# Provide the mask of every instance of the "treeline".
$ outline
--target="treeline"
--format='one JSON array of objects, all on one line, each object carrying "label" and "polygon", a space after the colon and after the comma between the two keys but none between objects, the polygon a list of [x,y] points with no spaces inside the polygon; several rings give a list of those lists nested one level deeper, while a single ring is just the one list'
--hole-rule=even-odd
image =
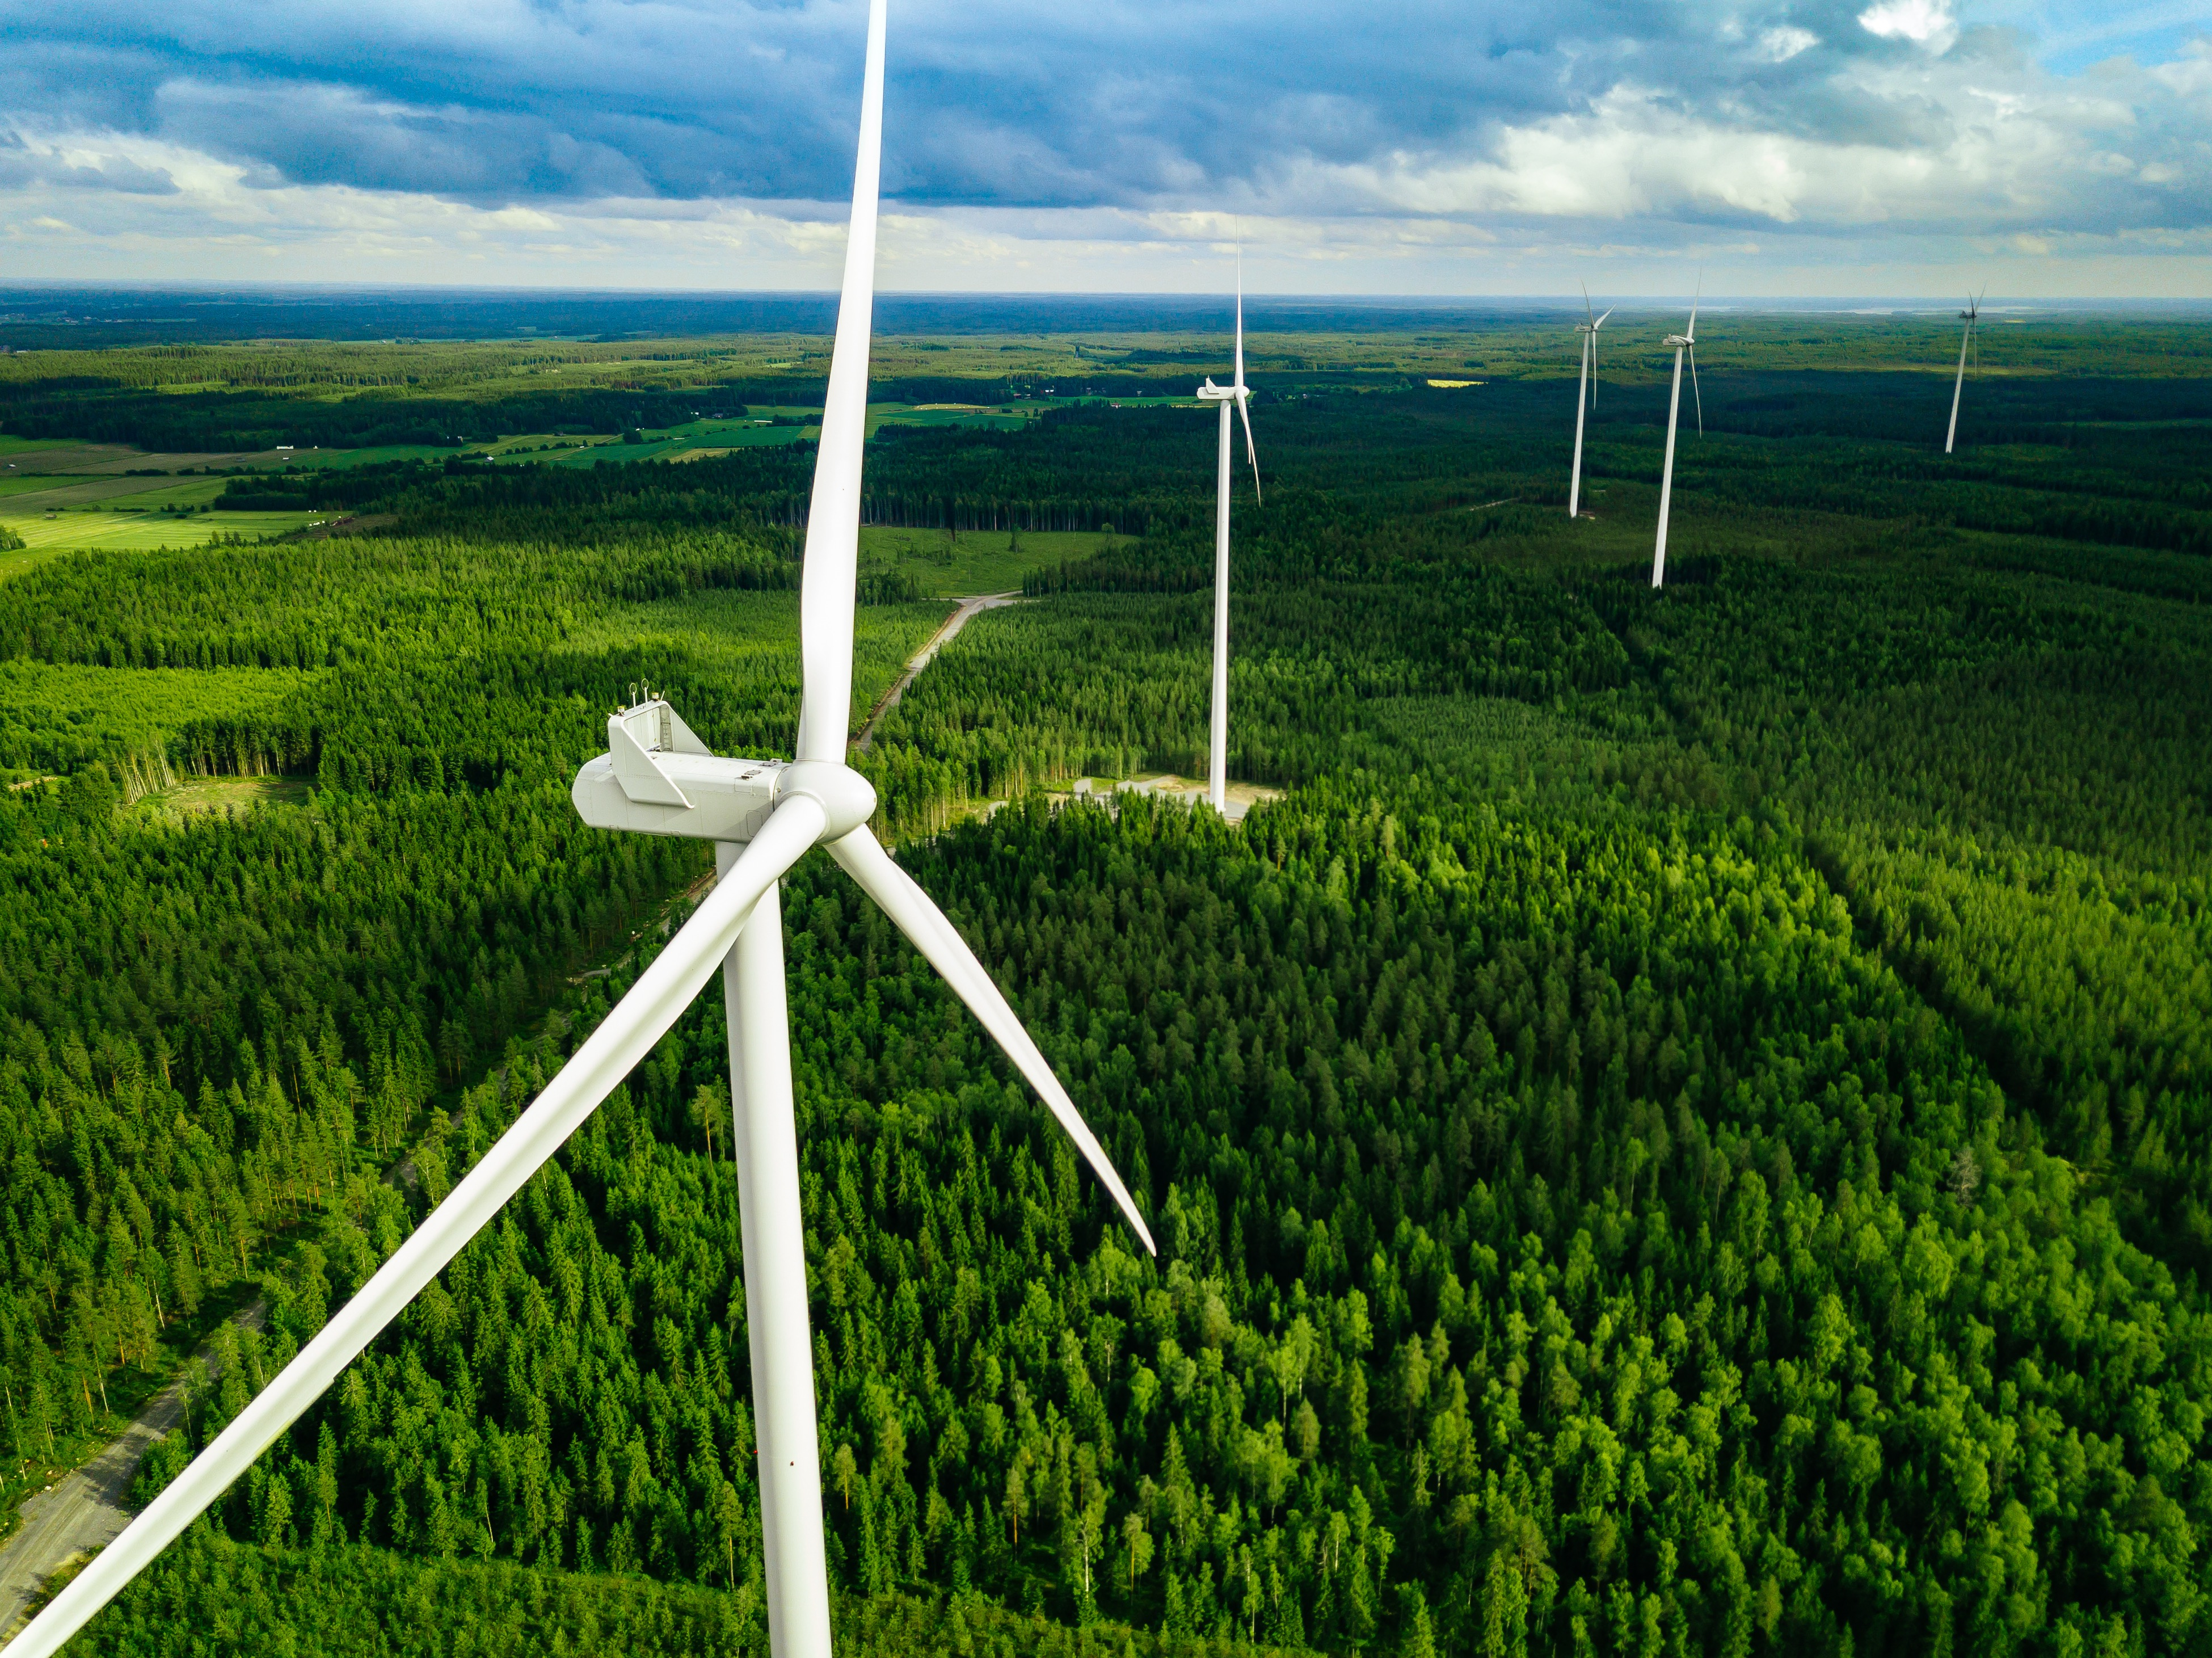
[{"label": "treeline", "polygon": [[179,774],[254,774],[312,767],[315,747],[313,725],[301,717],[299,698],[313,681],[300,672],[246,670],[118,671],[94,667],[52,665],[17,659],[0,663],[0,766],[33,776],[106,769],[130,799],[167,785]]},{"label": "treeline", "polygon": [[[2193,440],[2193,434],[2176,446],[2190,465],[2169,474],[2164,467],[2124,479],[2095,465],[2067,465],[2064,487],[2056,487],[2047,454],[1979,460],[1951,471],[1938,454],[1903,457],[1869,450],[1838,457],[1831,446],[1799,442],[1795,455],[1776,455],[1769,446],[1730,439],[1701,446],[1678,463],[1677,487],[1749,509],[1796,508],[1876,519],[1909,516],[1920,522],[2017,536],[2041,536],[2081,543],[2166,550],[2198,556],[2212,550],[2212,502],[2196,468],[2212,459],[2212,446]],[[1609,444],[1592,446],[1589,461],[1590,477],[1637,476],[1647,465],[1641,446],[1626,452]]]},{"label": "treeline", "polygon": [[340,537],[310,544],[205,548],[185,552],[86,552],[42,567],[0,586],[0,649],[39,661],[148,668],[318,668],[420,648],[434,662],[457,648],[519,649],[558,642],[581,607],[718,589],[783,588],[797,585],[784,550],[747,536],[670,532],[617,544],[576,547],[556,540],[533,547],[487,548],[480,543]]},{"label": "treeline", "polygon": [[[1706,349],[1702,385],[1715,388],[1704,401],[1707,428],[1764,438],[1819,437],[1889,440],[1938,453],[1949,412],[1953,379],[1936,364],[1921,373],[1778,371],[1736,363],[1725,344]],[[2118,379],[2094,374],[2021,374],[2002,362],[2026,341],[1984,325],[1981,346],[1990,373],[1972,366],[1961,401],[1960,437],[1968,445],[2027,444],[2068,446],[2111,441],[2113,424],[2197,422],[2212,414],[2212,384],[2198,378]],[[1595,415],[1602,423],[1645,416],[1618,400],[1612,413],[1602,410]]]},{"label": "treeline", "polygon": [[[1163,488],[1150,440],[1132,448],[1092,410],[1054,411],[1035,424],[1043,431],[1066,434],[1074,453],[1043,452],[1030,434],[887,428],[872,444],[863,521],[913,527],[1035,531],[1115,529],[1127,534],[1146,534],[1168,509],[1178,519],[1198,512],[1193,493],[1171,470]],[[811,446],[748,447],[683,463],[580,468],[520,467],[463,471],[394,491],[390,502],[410,532],[480,535],[604,534],[618,527],[745,525],[803,528],[809,507],[813,456]],[[1131,411],[1127,416],[1165,439],[1197,434],[1197,423],[1185,415]],[[1081,465],[1085,452],[1097,456],[1095,468]]]},{"label": "treeline", "polygon": [[[85,1651],[121,1658],[159,1658],[197,1653],[208,1634],[244,1648],[281,1647],[304,1626],[322,1631],[319,1649],[337,1658],[493,1658],[523,1650],[617,1651],[641,1658],[720,1658],[766,1651],[766,1628],[758,1591],[732,1596],[688,1582],[543,1572],[502,1561],[428,1560],[361,1546],[281,1552],[238,1545],[196,1527],[81,1637]],[[1164,1641],[1151,1631],[1107,1623],[1079,1630],[1010,1611],[976,1597],[911,1594],[870,1599],[841,1594],[831,1601],[833,1637],[839,1650],[863,1658],[896,1658],[932,1647],[969,1658],[1262,1658],[1263,1649],[1200,1638]]]}]

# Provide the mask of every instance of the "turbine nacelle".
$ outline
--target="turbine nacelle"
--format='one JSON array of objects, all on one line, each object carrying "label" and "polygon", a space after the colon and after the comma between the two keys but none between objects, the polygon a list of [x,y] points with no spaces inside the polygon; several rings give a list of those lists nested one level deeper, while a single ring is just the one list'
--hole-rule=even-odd
[{"label": "turbine nacelle", "polygon": [[737,842],[750,841],[775,805],[783,762],[714,756],[664,698],[655,697],[612,714],[607,720],[608,751],[583,764],[572,784],[572,801],[584,822],[597,828]]},{"label": "turbine nacelle", "polygon": [[876,792],[863,776],[842,763],[719,756],[712,754],[664,698],[657,697],[617,712],[608,718],[609,750],[581,766],[572,786],[572,801],[583,821],[592,827],[740,844],[752,841],[781,802],[803,794],[821,805],[825,821],[824,838],[836,838],[866,823],[876,811]]},{"label": "turbine nacelle", "polygon": [[1209,377],[1196,392],[1195,395],[1200,400],[1217,402],[1242,401],[1250,397],[1251,388],[1243,385],[1218,386]]},{"label": "turbine nacelle", "polygon": [[1665,337],[1662,343],[1665,347],[1680,349],[1687,348],[1695,344],[1692,337],[1682,335],[1672,335]]}]

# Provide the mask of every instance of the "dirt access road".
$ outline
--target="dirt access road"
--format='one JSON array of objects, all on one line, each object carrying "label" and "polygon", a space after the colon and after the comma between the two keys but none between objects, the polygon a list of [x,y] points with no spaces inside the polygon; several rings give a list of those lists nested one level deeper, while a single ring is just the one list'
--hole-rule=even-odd
[{"label": "dirt access road", "polygon": [[870,750],[881,720],[902,700],[904,692],[944,646],[959,633],[971,618],[987,610],[1020,603],[1019,592],[1008,592],[959,599],[956,611],[908,664],[902,675],[877,703],[854,745],[863,752]]},{"label": "dirt access road", "polygon": [[[124,1497],[148,1448],[181,1423],[185,1404],[181,1378],[152,1399],[125,1432],[83,1467],[69,1473],[21,1503],[21,1528],[0,1550],[0,1639],[13,1638],[27,1601],[50,1577],[78,1555],[95,1552],[118,1536],[131,1517]],[[265,1316],[265,1305],[258,1299],[235,1315],[234,1321],[258,1327]],[[216,1369],[210,1351],[204,1349],[200,1356],[211,1378]]]}]

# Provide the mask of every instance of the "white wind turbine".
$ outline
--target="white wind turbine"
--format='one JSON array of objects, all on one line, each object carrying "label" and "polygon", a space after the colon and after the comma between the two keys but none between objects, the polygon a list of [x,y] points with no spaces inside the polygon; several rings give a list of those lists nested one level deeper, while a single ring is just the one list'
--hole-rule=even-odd
[{"label": "white wind turbine", "polygon": [[1249,415],[1249,388],[1245,386],[1243,341],[1240,247],[1237,260],[1234,375],[1232,386],[1218,387],[1209,376],[1197,392],[1198,398],[1220,404],[1218,447],[1214,636],[1209,755],[1208,797],[1215,811],[1223,812],[1225,803],[1225,773],[1228,722],[1228,621],[1232,458],[1231,406],[1242,419],[1255,486],[1255,503],[1260,498],[1260,481]]},{"label": "white wind turbine", "polygon": [[1611,307],[1604,315],[1591,317],[1589,298],[1585,286],[1586,324],[1576,325],[1577,332],[1583,336],[1582,367],[1577,403],[1577,416],[1571,485],[1570,519],[1578,516],[1580,476],[1586,408],[1595,406],[1595,374],[1598,332],[1610,314]]},{"label": "white wind turbine", "polygon": [[1672,475],[1675,449],[1680,390],[1685,352],[1688,354],[1700,436],[1702,433],[1701,395],[1698,388],[1694,352],[1694,327],[1698,300],[1693,298],[1693,307],[1685,334],[1668,336],[1662,343],[1675,352],[1651,586],[1656,589],[1662,587],[1670,510]]},{"label": "white wind turbine", "polygon": [[1969,296],[1967,309],[1959,313],[1965,325],[1945,449],[1946,455],[1952,453],[1970,345],[1973,343],[1981,295]]},{"label": "white wind turbine", "polygon": [[946,918],[866,829],[876,803],[872,786],[847,765],[858,531],[878,200],[886,0],[872,0],[850,236],[812,498],[801,600],[802,701],[795,762],[716,758],[658,696],[609,718],[610,751],[580,768],[572,795],[585,820],[596,825],[715,841],[720,878],[710,895],[528,1109],[383,1266],[210,1446],[15,1639],[10,1658],[52,1655],[251,1467],[646,1057],[720,967],[727,996],[733,1108],[771,1644],[774,1658],[830,1658],[830,1633],[778,882],[803,853],[821,844],[953,987],[1038,1092],[1101,1179],[1149,1251],[1153,1243],[1122,1182],[999,989]]}]

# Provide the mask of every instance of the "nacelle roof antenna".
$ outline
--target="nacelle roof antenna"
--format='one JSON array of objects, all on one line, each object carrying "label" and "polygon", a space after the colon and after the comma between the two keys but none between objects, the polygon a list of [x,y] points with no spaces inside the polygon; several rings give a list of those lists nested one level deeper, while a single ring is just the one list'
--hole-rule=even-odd
[{"label": "nacelle roof antenna", "polygon": [[875,255],[887,0],[871,0],[850,234],[814,480],[801,597],[802,697],[794,762],[716,757],[670,709],[620,712],[607,720],[610,750],[580,769],[571,795],[586,823],[716,842],[719,878],[713,890],[521,1116],[363,1286],[204,1451],[14,1639],[9,1658],[48,1658],[241,1477],[649,1054],[718,970],[724,978],[732,1050],[732,1144],[738,1175],[772,1658],[832,1658],[820,1464],[780,905],[780,879],[808,851],[821,845],[951,984],[1071,1138],[1149,1253],[1154,1242],[1124,1183],[995,982],[946,916],[868,830],[878,801],[870,783],[845,762],[850,727],[857,556]]}]

